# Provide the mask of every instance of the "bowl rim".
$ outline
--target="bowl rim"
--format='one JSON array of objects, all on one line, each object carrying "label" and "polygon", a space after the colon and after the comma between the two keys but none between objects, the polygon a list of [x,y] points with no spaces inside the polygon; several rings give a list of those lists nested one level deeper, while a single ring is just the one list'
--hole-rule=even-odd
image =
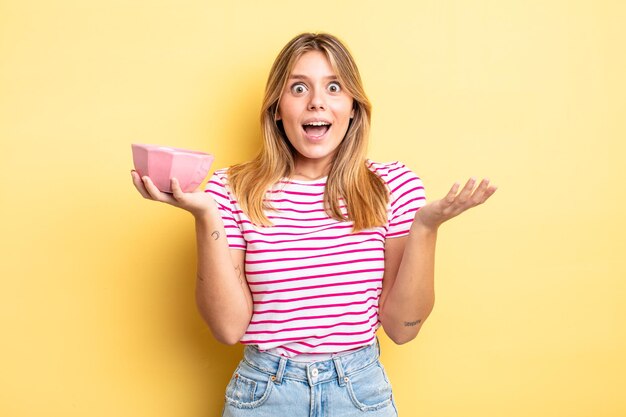
[{"label": "bowl rim", "polygon": [[150,144],[130,143],[133,150],[137,148],[144,149],[149,151],[162,152],[176,154],[190,154],[202,156],[208,156],[213,157],[213,155],[206,152],[193,150],[164,145]]}]

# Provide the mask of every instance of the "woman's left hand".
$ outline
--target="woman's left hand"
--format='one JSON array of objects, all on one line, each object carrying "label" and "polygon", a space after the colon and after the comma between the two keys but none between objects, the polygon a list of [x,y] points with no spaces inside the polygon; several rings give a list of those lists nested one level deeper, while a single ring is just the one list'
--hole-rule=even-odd
[{"label": "woman's left hand", "polygon": [[440,225],[467,210],[483,203],[496,191],[497,187],[490,185],[488,179],[483,179],[478,186],[474,188],[476,180],[471,177],[459,193],[460,184],[455,183],[444,198],[427,204],[420,209],[416,214],[415,221],[425,227],[436,231]]}]

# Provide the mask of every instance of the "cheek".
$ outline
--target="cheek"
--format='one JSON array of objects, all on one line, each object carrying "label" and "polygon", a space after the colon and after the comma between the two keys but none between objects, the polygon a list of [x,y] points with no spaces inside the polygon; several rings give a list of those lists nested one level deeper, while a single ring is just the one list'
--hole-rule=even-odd
[{"label": "cheek", "polygon": [[295,112],[292,105],[291,107],[288,102],[283,104],[284,105],[279,106],[278,111],[278,115],[280,119],[281,120],[282,120],[284,124],[288,124],[293,122],[295,119],[296,121]]},{"label": "cheek", "polygon": [[339,114],[340,114],[346,118],[352,118],[354,114],[353,103],[353,99],[349,98],[351,99],[345,99],[338,102],[336,106],[337,112]]},{"label": "cheek", "polygon": [[342,124],[347,124],[354,115],[354,112],[351,104],[345,104],[345,103],[340,106],[338,106],[335,110],[335,115],[336,115],[338,119],[340,119]]}]

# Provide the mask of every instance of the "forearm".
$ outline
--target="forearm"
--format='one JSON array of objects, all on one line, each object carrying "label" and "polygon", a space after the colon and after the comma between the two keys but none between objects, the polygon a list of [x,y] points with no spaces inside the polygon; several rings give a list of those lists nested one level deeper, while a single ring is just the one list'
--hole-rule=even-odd
[{"label": "forearm", "polygon": [[228,344],[233,344],[238,342],[245,332],[249,323],[252,313],[252,302],[245,278],[243,262],[239,264],[234,264],[221,217],[217,216],[196,216],[197,258],[197,268],[196,301],[200,312],[215,337],[221,342]]},{"label": "forearm", "polygon": [[379,317],[385,331],[393,341],[399,344],[408,342],[416,337],[422,325],[433,309],[434,301],[434,266],[437,231],[425,227],[415,221],[411,228],[397,274],[393,283],[380,307]]}]

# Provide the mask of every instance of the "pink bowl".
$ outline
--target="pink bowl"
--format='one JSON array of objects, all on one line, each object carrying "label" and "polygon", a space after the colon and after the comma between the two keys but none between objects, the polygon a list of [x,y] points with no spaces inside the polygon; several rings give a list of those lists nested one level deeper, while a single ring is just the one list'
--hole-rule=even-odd
[{"label": "pink bowl", "polygon": [[164,146],[145,144],[131,144],[135,169],[141,177],[146,175],[150,178],[160,191],[171,193],[170,178],[177,178],[181,187],[184,192],[192,192],[200,185],[207,175],[214,159],[213,155],[201,152],[194,151]]}]

